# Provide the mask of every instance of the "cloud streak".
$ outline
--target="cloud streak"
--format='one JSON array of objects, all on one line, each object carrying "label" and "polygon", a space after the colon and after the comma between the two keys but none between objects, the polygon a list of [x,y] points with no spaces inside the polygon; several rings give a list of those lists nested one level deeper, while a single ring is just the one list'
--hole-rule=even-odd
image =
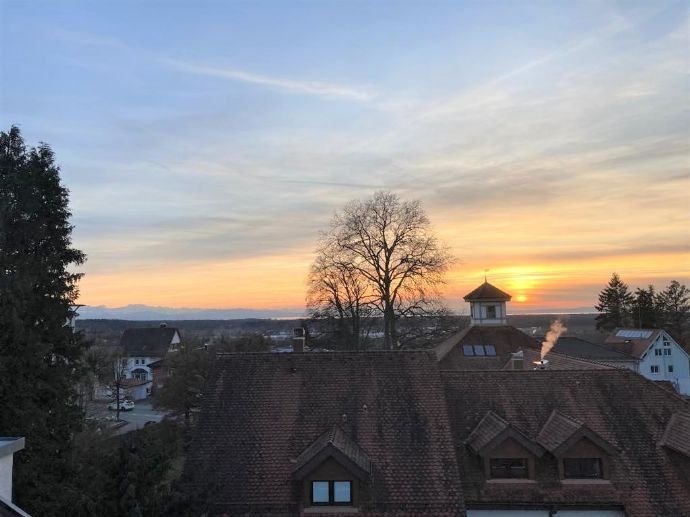
[{"label": "cloud streak", "polygon": [[157,60],[162,64],[178,71],[194,75],[219,78],[245,83],[258,85],[284,92],[318,96],[328,98],[340,98],[353,101],[364,102],[372,100],[374,96],[371,92],[360,88],[354,88],[326,82],[294,80],[263,75],[232,68],[208,66],[195,64],[170,58],[161,58]]}]

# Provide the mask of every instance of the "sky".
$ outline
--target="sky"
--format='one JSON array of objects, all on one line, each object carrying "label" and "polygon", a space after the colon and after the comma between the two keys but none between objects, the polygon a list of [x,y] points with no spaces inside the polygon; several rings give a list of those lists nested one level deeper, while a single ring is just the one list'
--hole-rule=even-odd
[{"label": "sky", "polygon": [[307,276],[320,233],[348,200],[369,198],[378,190],[392,191],[405,200],[420,199],[436,233],[457,258],[442,293],[452,310],[467,313],[461,298],[486,278],[514,296],[508,312],[593,310],[599,292],[616,271],[632,288],[690,281],[690,6],[687,2],[578,1],[265,1],[0,1],[0,120],[3,130],[18,124],[28,144],[47,142],[54,149],[64,185],[70,190],[74,244],[88,255],[79,303],[115,307],[131,304],[197,308],[247,308],[303,310]]}]

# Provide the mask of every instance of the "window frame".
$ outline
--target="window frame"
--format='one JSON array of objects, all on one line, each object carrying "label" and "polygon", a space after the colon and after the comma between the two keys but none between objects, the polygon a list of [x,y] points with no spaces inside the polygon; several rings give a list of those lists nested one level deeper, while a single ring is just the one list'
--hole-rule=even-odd
[{"label": "window frame", "polygon": [[[353,506],[353,484],[352,480],[332,479],[314,479],[310,481],[310,502],[312,506]],[[314,502],[314,483],[328,483],[328,502]],[[349,501],[347,502],[339,501],[335,502],[335,483],[349,483]]]},{"label": "window frame", "polygon": [[674,366],[673,364],[669,364],[667,369],[668,373],[674,373]]},{"label": "window frame", "polygon": [[659,366],[657,365],[650,365],[650,373],[653,374],[658,374],[660,373]]},{"label": "window frame", "polygon": [[[529,458],[523,457],[516,458],[514,457],[509,457],[507,458],[489,458],[489,463],[488,467],[489,479],[531,479],[530,477]],[[524,468],[524,475],[512,475],[514,466],[510,463],[516,463],[520,462]],[[507,476],[498,476],[493,473],[500,468],[505,469]],[[504,462],[508,465],[499,466],[495,466],[493,462]]]},{"label": "window frame", "polygon": [[[604,463],[602,457],[571,457],[562,459],[563,479],[583,479],[587,480],[596,479],[605,479],[604,468]],[[597,474],[599,475],[587,476],[582,475],[583,468],[582,468],[584,461],[595,462]],[[568,475],[568,469],[566,466],[566,462],[573,462],[577,465],[578,475]]]},{"label": "window frame", "polygon": [[496,305],[486,305],[486,319],[496,319],[498,318],[498,314],[497,307]]}]

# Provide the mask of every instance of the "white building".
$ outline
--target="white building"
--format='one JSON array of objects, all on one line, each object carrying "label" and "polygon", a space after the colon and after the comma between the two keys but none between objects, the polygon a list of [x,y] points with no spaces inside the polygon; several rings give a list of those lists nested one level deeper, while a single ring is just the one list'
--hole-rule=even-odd
[{"label": "white building", "polygon": [[125,374],[127,381],[127,392],[135,399],[142,399],[151,394],[153,375],[150,365],[164,358],[168,353],[177,351],[181,342],[181,337],[178,330],[161,323],[161,327],[126,329],[121,338],[121,345],[127,360]]},{"label": "white building", "polygon": [[5,516],[30,517],[25,512],[12,503],[12,486],[14,453],[22,450],[25,446],[25,439],[13,437],[0,437],[0,515]]},{"label": "white building", "polygon": [[650,380],[671,382],[678,392],[686,396],[690,396],[690,356],[664,329],[633,329],[621,328],[613,331],[611,335],[604,341],[607,347],[637,359],[636,371]]},{"label": "white building", "polygon": [[485,282],[464,297],[465,301],[470,303],[471,321],[471,325],[507,325],[506,302],[511,301],[511,295],[501,290],[489,283],[485,279]]}]

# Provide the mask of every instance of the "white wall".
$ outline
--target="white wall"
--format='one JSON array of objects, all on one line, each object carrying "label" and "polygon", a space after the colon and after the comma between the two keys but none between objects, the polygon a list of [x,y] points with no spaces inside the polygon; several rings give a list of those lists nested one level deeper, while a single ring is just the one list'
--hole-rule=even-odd
[{"label": "white wall", "polygon": [[[659,381],[671,381],[676,385],[680,393],[686,395],[690,395],[690,363],[687,353],[665,332],[661,332],[657,338],[647,351],[645,357],[641,360],[639,373],[652,380]],[[659,373],[652,373],[652,366],[659,366]],[[656,355],[655,350],[660,350],[662,355]],[[667,371],[672,364],[673,372]],[[666,355],[665,351],[670,351],[670,355]]]},{"label": "white wall", "polygon": [[0,457],[0,497],[7,501],[12,501],[12,483],[13,461],[13,454],[8,454]]}]

